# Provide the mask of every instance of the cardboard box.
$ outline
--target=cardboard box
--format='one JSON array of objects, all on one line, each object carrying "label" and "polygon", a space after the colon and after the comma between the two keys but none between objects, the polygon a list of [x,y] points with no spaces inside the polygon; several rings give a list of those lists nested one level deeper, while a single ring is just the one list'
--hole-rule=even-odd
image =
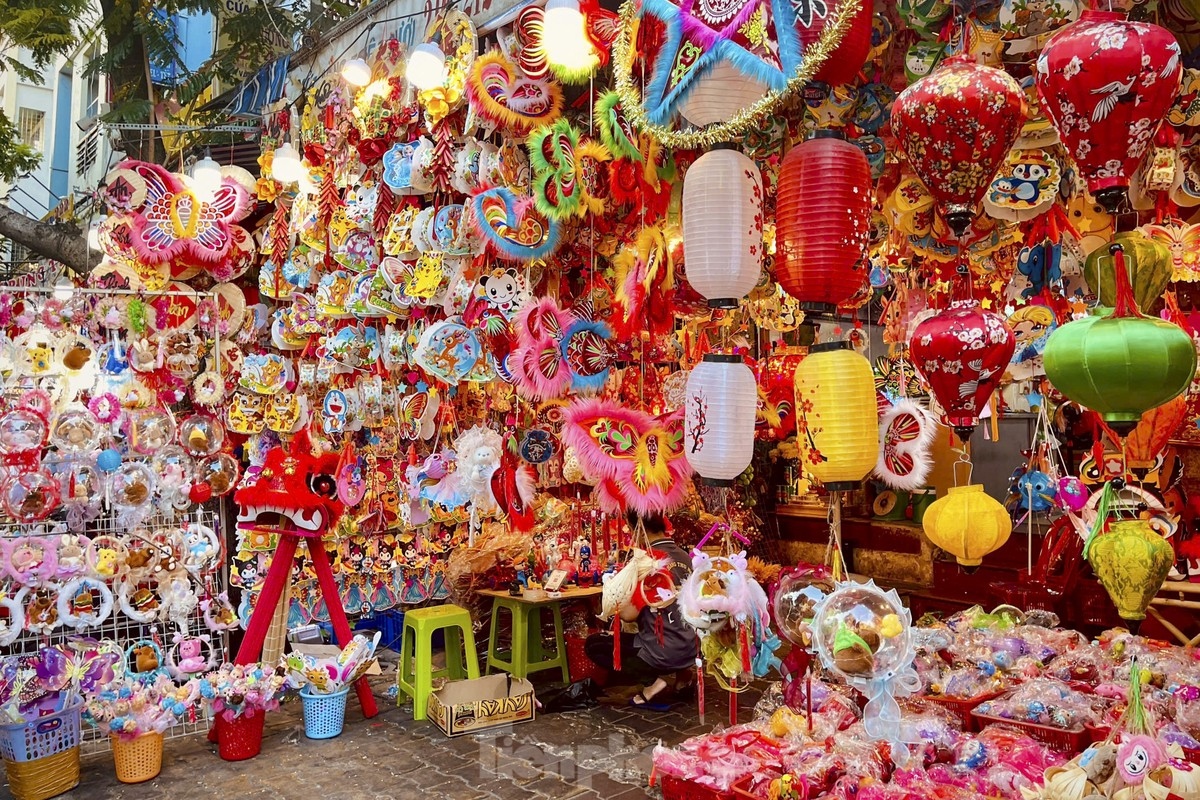
[{"label": "cardboard box", "polygon": [[535,703],[533,686],[528,680],[515,678],[507,674],[502,673],[469,680],[453,681],[431,695],[428,702],[428,717],[448,736],[452,737],[516,723],[531,721],[535,718]]}]

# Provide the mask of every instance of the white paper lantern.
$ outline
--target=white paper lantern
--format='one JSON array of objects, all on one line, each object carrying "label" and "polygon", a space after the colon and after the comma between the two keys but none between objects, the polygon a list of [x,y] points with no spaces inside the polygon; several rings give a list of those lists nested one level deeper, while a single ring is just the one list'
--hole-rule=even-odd
[{"label": "white paper lantern", "polygon": [[753,289],[760,278],[763,246],[762,186],[760,173],[753,161],[737,150],[722,148],[703,154],[686,172],[683,190],[683,233],[685,273],[690,284],[714,308],[736,308],[740,300]]},{"label": "white paper lantern", "polygon": [[744,75],[728,61],[718,61],[707,74],[697,79],[696,85],[682,105],[680,114],[689,122],[699,127],[727,120],[760,99],[771,88],[759,80]]},{"label": "white paper lantern", "polygon": [[757,387],[753,373],[740,355],[706,354],[700,363],[691,370],[686,388],[684,444],[685,457],[704,482],[710,485],[729,485],[750,465],[753,455],[755,422],[757,405]]}]

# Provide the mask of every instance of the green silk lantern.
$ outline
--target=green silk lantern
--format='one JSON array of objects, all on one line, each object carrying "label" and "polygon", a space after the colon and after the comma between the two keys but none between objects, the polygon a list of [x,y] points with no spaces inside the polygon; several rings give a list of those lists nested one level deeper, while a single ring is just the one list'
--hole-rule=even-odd
[{"label": "green silk lantern", "polygon": [[1175,560],[1174,548],[1145,520],[1130,519],[1112,522],[1107,531],[1091,538],[1085,550],[1085,557],[1091,564],[1094,572],[1116,606],[1121,618],[1132,621],[1145,620],[1147,607],[1161,588]]},{"label": "green silk lantern", "polygon": [[1128,278],[1122,245],[1115,243],[1109,247],[1114,257],[1116,293],[1113,312],[1106,316],[1093,316],[1060,326],[1051,335],[1044,351],[1044,365],[1048,379],[1066,397],[1097,412],[1112,429],[1123,436],[1135,428],[1143,412],[1167,402],[1187,389],[1196,370],[1196,350],[1189,335],[1173,323],[1143,316],[1136,305]]},{"label": "green silk lantern", "polygon": [[[1173,277],[1172,253],[1166,245],[1145,235],[1138,230],[1116,234],[1113,241],[1122,246],[1133,294],[1139,309],[1148,310],[1161,295]],[[1084,267],[1084,276],[1089,286],[1095,292],[1103,306],[1115,306],[1116,291],[1115,271],[1103,268],[1111,258],[1106,248],[1098,248],[1087,257]]]}]

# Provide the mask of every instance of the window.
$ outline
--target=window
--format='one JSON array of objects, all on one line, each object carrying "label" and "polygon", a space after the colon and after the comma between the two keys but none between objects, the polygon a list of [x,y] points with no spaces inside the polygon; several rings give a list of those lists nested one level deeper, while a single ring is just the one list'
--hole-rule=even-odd
[{"label": "window", "polygon": [[18,133],[22,143],[32,147],[40,152],[44,150],[44,112],[39,110],[24,108],[19,108],[18,113]]}]

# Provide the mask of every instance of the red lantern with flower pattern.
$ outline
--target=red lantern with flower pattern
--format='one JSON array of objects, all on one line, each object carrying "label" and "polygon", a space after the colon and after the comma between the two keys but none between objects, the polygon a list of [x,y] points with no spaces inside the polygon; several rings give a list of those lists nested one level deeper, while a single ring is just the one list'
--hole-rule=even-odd
[{"label": "red lantern with flower pattern", "polygon": [[1167,29],[1148,23],[1127,21],[1121,12],[1085,10],[1077,21],[1063,28],[1051,38],[1038,58],[1035,84],[1041,106],[1085,178],[1088,189],[1110,213],[1120,206],[1133,173],[1151,147],[1155,133],[1172,104],[1178,90],[1181,72],[1179,43]]},{"label": "red lantern with flower pattern", "polygon": [[974,56],[960,55],[945,59],[932,73],[912,84],[897,97],[892,109],[891,126],[899,147],[912,169],[928,189],[952,230],[960,237],[968,230],[984,193],[1016,140],[1025,119],[1024,97],[1017,82],[1004,71],[976,63]]},{"label": "red lantern with flower pattern", "polygon": [[995,390],[1015,350],[1015,337],[1000,316],[982,310],[975,300],[953,302],[949,308],[923,320],[914,330],[909,343],[912,362],[930,388],[931,392],[943,409],[943,421],[954,429],[964,441],[968,439],[978,421],[980,409],[984,407]]}]

